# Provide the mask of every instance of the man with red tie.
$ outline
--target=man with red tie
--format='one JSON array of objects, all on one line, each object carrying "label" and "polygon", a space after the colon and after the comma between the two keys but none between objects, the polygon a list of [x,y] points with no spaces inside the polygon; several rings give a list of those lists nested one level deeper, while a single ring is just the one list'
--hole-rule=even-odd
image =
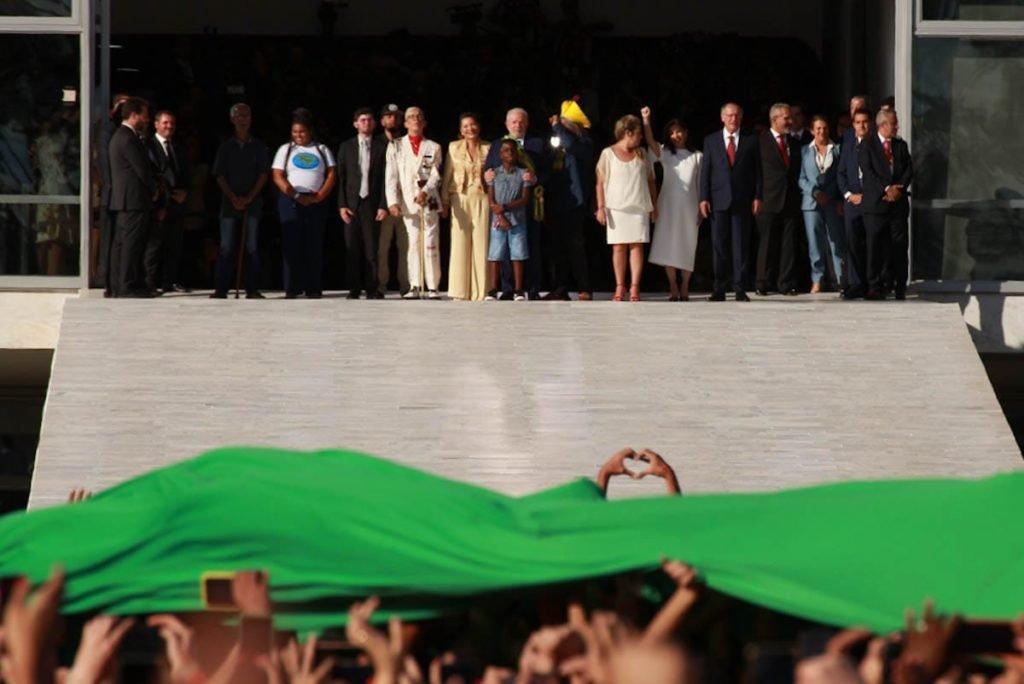
[{"label": "man with red tie", "polygon": [[795,272],[798,228],[801,219],[799,179],[801,152],[799,144],[790,134],[792,123],[790,105],[778,102],[770,108],[770,128],[760,135],[760,151],[763,180],[763,200],[761,210],[756,219],[759,237],[756,278],[756,293],[764,297],[773,290],[788,295],[797,295],[797,286]]},{"label": "man with red tie", "polygon": [[892,282],[896,299],[904,300],[908,274],[908,222],[909,210],[908,189],[913,179],[913,167],[907,143],[898,137],[898,120],[896,112],[891,109],[883,109],[876,115],[876,132],[868,134],[858,150],[858,159],[863,178],[863,197],[861,206],[864,214],[867,260],[867,292],[865,299],[884,299],[886,287]]},{"label": "man with red tie", "polygon": [[[745,289],[745,283],[749,270],[748,243],[752,217],[761,210],[762,176],[759,145],[755,136],[740,132],[743,110],[737,103],[727,103],[721,108],[722,130],[708,135],[704,141],[700,189],[700,211],[703,218],[711,217],[712,240],[714,255],[714,288],[710,301],[724,301],[726,290],[731,279],[736,301],[750,301]],[[732,278],[728,272],[730,253],[732,258]]]}]

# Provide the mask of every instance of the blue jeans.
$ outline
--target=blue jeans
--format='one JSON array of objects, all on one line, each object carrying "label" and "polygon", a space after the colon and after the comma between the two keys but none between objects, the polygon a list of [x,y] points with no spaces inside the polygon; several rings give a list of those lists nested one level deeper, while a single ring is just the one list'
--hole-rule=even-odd
[{"label": "blue jeans", "polygon": [[[235,281],[237,258],[235,251],[237,247],[240,218],[222,216],[220,220],[220,246],[215,275],[215,289],[220,292],[225,292],[231,288]],[[244,266],[246,292],[259,290],[259,264],[258,241],[259,217],[249,215],[247,219],[246,232],[246,262]]]},{"label": "blue jeans", "polygon": [[842,285],[842,264],[846,254],[846,239],[843,219],[838,215],[834,202],[829,202],[825,207],[820,206],[813,210],[804,210],[804,221],[808,245],[812,282],[820,285],[826,273],[825,260],[830,250],[832,258],[834,272],[838,285]]}]

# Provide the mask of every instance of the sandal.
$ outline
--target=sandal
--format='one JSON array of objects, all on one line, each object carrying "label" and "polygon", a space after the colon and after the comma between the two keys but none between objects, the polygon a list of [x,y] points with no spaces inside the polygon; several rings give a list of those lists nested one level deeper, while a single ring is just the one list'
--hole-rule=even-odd
[{"label": "sandal", "polygon": [[639,295],[640,288],[639,284],[635,284],[630,286],[630,294],[629,301],[634,302],[640,301],[640,293]]},{"label": "sandal", "polygon": [[615,292],[612,298],[612,301],[623,301],[625,292],[625,286],[622,284],[616,284]]}]

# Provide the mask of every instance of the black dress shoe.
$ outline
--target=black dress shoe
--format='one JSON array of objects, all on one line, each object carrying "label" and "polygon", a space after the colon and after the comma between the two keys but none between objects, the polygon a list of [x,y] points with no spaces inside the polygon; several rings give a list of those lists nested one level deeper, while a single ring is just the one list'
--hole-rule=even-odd
[{"label": "black dress shoe", "polygon": [[297,293],[286,293],[285,295],[285,299],[295,299],[299,296],[298,295]]},{"label": "black dress shoe", "polygon": [[350,290],[346,296],[346,299],[353,300],[358,300],[361,294],[360,290]]},{"label": "black dress shoe", "polygon": [[322,297],[322,293],[320,292],[307,292],[305,296],[309,299],[321,299]]},{"label": "black dress shoe", "polygon": [[177,283],[172,284],[161,288],[166,292],[186,293],[190,293],[193,291],[191,289]]},{"label": "black dress shoe", "polygon": [[894,298],[899,301],[904,301],[906,298],[906,294],[905,290],[901,289],[896,289],[894,293]]},{"label": "black dress shoe", "polygon": [[215,291],[209,295],[209,298],[214,299],[226,299],[227,295],[226,291]]},{"label": "black dress shoe", "polygon": [[725,301],[725,294],[722,292],[715,292],[709,297],[709,301],[714,302],[720,302]]},{"label": "black dress shoe", "polygon": [[246,299],[265,299],[265,297],[262,293],[257,290],[251,290],[246,292]]},{"label": "black dress shoe", "polygon": [[556,291],[551,291],[541,297],[541,300],[546,301],[568,301],[571,299],[567,293]]},{"label": "black dress shoe", "polygon": [[799,292],[794,288],[790,288],[783,293],[787,296],[798,296]]},{"label": "black dress shoe", "polygon": [[384,294],[378,290],[376,290],[367,292],[367,299],[380,300],[385,298]]},{"label": "black dress shoe", "polygon": [[868,291],[864,296],[864,300],[875,301],[885,301],[885,294],[881,292],[875,291]]},{"label": "black dress shoe", "polygon": [[735,301],[740,302],[751,302],[750,297],[744,292],[740,292],[735,295]]},{"label": "black dress shoe", "polygon": [[755,290],[755,294],[762,297],[768,296],[768,294],[769,294],[767,290],[763,288],[758,288]]},{"label": "black dress shoe", "polygon": [[152,298],[155,296],[153,291],[146,289],[138,289],[129,291],[121,295],[121,297],[128,298]]}]

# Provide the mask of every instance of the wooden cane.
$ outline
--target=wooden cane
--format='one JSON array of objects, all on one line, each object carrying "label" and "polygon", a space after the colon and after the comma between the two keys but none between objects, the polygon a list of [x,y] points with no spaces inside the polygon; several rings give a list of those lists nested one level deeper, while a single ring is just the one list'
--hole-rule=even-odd
[{"label": "wooden cane", "polygon": [[236,269],[235,296],[235,300],[239,299],[242,278],[242,274],[244,263],[244,256],[247,234],[247,217],[248,211],[246,208],[242,213],[240,240],[238,246],[238,257]]}]

